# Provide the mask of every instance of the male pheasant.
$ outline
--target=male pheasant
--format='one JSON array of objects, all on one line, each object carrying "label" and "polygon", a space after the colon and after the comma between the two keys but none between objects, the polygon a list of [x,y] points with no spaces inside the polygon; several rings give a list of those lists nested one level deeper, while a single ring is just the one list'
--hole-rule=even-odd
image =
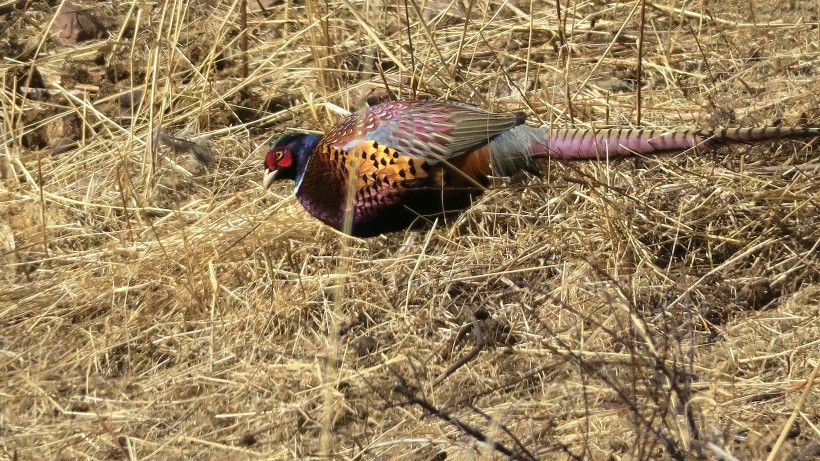
[{"label": "male pheasant", "polygon": [[323,136],[299,133],[284,134],[273,144],[265,159],[263,187],[267,190],[275,179],[295,179],[295,196],[308,212],[328,225],[356,236],[371,236],[404,229],[417,222],[430,222],[434,217],[464,209],[490,185],[490,176],[510,176],[520,171],[539,174],[534,159],[542,157],[561,159],[602,159],[620,156],[656,154],[694,148],[711,148],[724,143],[740,143],[820,136],[820,128],[792,127],[736,128],[710,131],[696,130],[671,131],[648,129],[568,129],[547,131],[524,125],[525,115],[520,113],[507,114],[493,113],[465,103],[433,100],[406,100],[382,103],[349,115]]}]

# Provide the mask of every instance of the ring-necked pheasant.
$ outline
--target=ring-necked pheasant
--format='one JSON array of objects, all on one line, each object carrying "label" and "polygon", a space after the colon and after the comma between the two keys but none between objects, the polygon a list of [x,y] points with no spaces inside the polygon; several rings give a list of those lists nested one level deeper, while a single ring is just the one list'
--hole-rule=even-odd
[{"label": "ring-necked pheasant", "polygon": [[[572,129],[547,131],[524,125],[525,115],[492,113],[466,103],[428,100],[406,100],[379,104],[349,115],[323,136],[299,133],[285,134],[273,144],[265,159],[263,187],[267,189],[275,179],[292,179],[296,181],[295,195],[306,210],[330,226],[357,236],[370,236],[407,228],[416,220],[465,209],[489,184],[491,176],[510,176],[522,170],[539,174],[534,159],[541,157],[561,159],[602,159],[615,156],[656,154],[694,148],[712,148],[723,143],[745,143],[790,138],[820,137],[820,128],[789,127],[739,128],[709,131],[695,130],[671,131],[648,129]],[[350,220],[346,229],[346,215]]]}]

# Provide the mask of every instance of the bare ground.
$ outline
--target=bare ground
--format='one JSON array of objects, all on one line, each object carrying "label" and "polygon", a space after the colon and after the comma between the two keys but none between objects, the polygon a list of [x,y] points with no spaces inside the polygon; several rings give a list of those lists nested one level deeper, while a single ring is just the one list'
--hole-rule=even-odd
[{"label": "bare ground", "polygon": [[0,458],[9,459],[717,459],[815,459],[820,453],[820,319],[820,163],[815,142],[782,142],[611,162],[542,162],[543,178],[521,178],[490,191],[465,215],[429,232],[393,234],[367,240],[347,239],[308,216],[294,200],[289,183],[261,193],[261,160],[268,143],[289,128],[324,130],[343,112],[394,94],[455,98],[500,111],[524,110],[533,125],[691,127],[820,124],[820,9],[815,2],[757,0],[700,2],[619,3],[485,2],[274,2],[250,2],[244,27],[237,2],[82,2],[58,14],[57,2],[0,2],[5,21],[0,32],[0,122]]}]

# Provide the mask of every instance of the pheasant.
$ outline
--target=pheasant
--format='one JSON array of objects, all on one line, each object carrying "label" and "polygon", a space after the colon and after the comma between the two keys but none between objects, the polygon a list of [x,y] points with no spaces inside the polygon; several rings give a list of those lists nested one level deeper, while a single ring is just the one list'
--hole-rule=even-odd
[{"label": "pheasant", "polygon": [[297,133],[284,134],[271,147],[265,158],[263,187],[266,191],[274,180],[291,179],[295,181],[295,196],[310,214],[332,227],[355,236],[366,237],[404,229],[448,213],[462,211],[489,186],[492,176],[511,176],[521,170],[539,175],[535,158],[572,159],[602,159],[622,156],[666,153],[694,148],[709,149],[727,143],[741,143],[820,136],[820,128],[798,127],[776,127],[673,131],[625,128],[544,130],[526,125],[523,113],[493,113],[465,103],[439,100],[405,100],[380,103],[349,115],[324,135]]}]

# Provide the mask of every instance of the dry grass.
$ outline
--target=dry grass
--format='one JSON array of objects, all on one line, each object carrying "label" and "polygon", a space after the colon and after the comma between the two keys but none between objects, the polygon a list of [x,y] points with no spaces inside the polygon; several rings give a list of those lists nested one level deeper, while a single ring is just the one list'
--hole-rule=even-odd
[{"label": "dry grass", "polygon": [[[421,94],[470,101],[493,110],[525,110],[531,119],[561,126],[641,125],[650,126],[820,124],[820,10],[815,2],[748,1],[688,2],[684,12],[671,0],[648,5],[642,21],[640,3],[577,2],[558,10],[552,1],[475,2],[469,11],[458,2],[290,2],[259,8],[248,1],[248,75],[243,77],[238,2],[84,2],[107,29],[103,37],[73,43],[46,27],[62,18],[41,1],[7,14],[1,50],[0,257],[0,459],[503,459],[505,449],[520,459],[812,459],[820,452],[820,395],[815,378],[820,362],[820,159],[811,143],[785,142],[605,163],[543,163],[544,179],[531,178],[494,190],[454,222],[406,241],[404,233],[361,241],[342,237],[306,214],[292,197],[290,184],[262,195],[260,162],[267,143],[288,128],[323,129],[339,118],[332,105],[354,109],[389,89],[403,97]],[[485,343],[474,359],[437,381],[475,346],[474,314]],[[644,38],[638,121],[637,42]]]}]

